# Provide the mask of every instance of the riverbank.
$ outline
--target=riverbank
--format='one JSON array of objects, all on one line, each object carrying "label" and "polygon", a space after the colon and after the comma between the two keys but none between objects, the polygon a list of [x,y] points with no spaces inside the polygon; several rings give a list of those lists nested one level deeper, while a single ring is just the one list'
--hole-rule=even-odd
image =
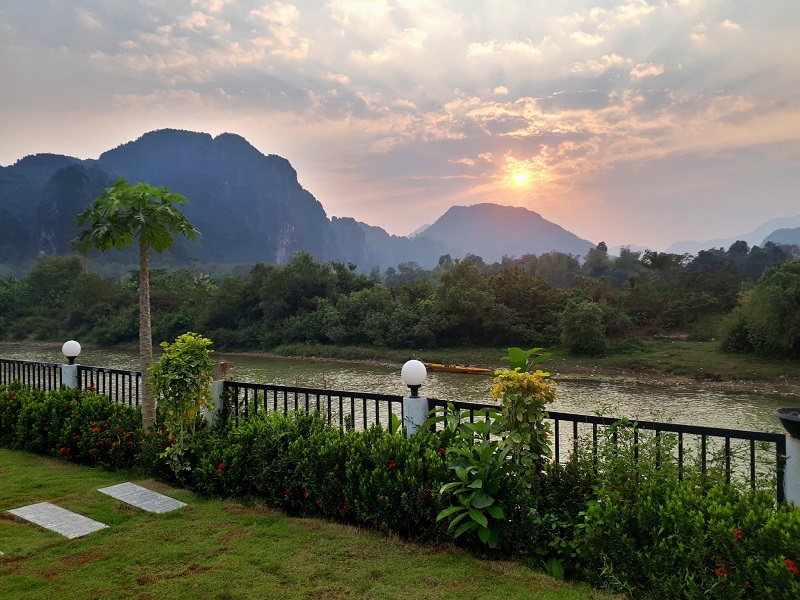
[{"label": "riverbank", "polygon": [[[568,356],[557,348],[541,366],[558,378],[631,383],[725,392],[800,395],[800,362],[771,360],[755,357],[722,353],[715,342],[696,342],[664,339],[643,343],[638,351],[593,358]],[[276,348],[270,352],[217,352],[218,357],[236,364],[236,357],[292,358],[310,361],[322,361],[384,366],[398,369],[405,361],[413,358],[428,362],[476,366],[495,369],[508,365],[500,358],[506,354],[506,348],[451,348],[424,350],[401,350],[377,347],[357,347],[295,344]],[[20,355],[19,349],[25,347],[25,360],[60,361],[60,342],[25,341],[21,342],[0,342],[0,357],[4,357],[3,346],[13,351],[7,355]],[[104,349],[86,343],[83,354],[84,364],[103,365],[91,359],[92,351],[119,351],[131,355],[138,354],[138,348],[131,344]],[[129,358],[130,368],[136,368],[136,361]]]},{"label": "riverbank", "polygon": [[[630,353],[588,358],[569,356],[557,349],[541,366],[559,378],[630,382],[650,385],[677,386],[709,390],[748,393],[768,393],[800,395],[800,363],[793,361],[779,361],[750,356],[723,354],[715,342],[692,342],[666,339],[642,344],[641,350]],[[454,348],[410,351],[381,348],[343,347],[298,344],[280,347],[264,355],[328,361],[356,362],[399,367],[406,360],[414,358],[427,362],[466,365],[496,369],[508,365],[501,360],[506,348]]]}]

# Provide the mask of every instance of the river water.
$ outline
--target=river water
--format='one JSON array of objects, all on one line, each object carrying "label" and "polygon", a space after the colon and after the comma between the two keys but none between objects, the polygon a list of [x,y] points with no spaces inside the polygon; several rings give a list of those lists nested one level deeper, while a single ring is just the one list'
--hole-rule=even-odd
[{"label": "river water", "polygon": [[[800,406],[799,396],[776,393],[759,393],[725,392],[694,386],[690,388],[676,385],[649,385],[627,382],[596,381],[591,378],[571,379],[554,374],[557,383],[558,399],[550,408],[556,411],[590,414],[601,413],[605,415],[747,430],[782,432],[782,427],[773,414],[778,407]],[[239,354],[214,353],[216,359],[224,359],[234,365],[229,380],[402,395],[408,391],[400,380],[400,369],[396,367],[304,359],[288,359]],[[491,380],[489,376],[430,372],[419,394],[443,399],[486,403],[490,401],[488,392]],[[0,357],[33,361],[60,363],[64,361],[60,344],[0,342]],[[125,369],[138,369],[138,355],[135,349],[109,349],[87,347],[76,361],[84,365]]]}]

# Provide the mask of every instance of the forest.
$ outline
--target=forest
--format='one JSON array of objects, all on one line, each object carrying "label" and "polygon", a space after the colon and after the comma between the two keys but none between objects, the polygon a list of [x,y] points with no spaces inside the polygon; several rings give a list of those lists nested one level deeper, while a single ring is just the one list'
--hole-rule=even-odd
[{"label": "forest", "polygon": [[[153,270],[151,277],[153,339],[156,343],[193,330],[211,338],[218,350],[267,351],[284,344],[305,343],[414,349],[466,346],[558,346],[575,355],[637,352],[641,340],[677,332],[695,341],[722,340],[722,349],[778,357],[800,357],[800,260],[796,259],[797,247],[768,244],[750,247],[740,240],[727,248],[700,251],[697,256],[625,250],[611,257],[604,242],[588,252],[582,264],[575,256],[556,252],[511,258],[488,264],[474,254],[457,261],[444,254],[429,271],[412,262],[364,276],[353,264],[314,261],[308,253],[296,253],[286,265],[255,264],[246,275],[203,272],[201,266],[173,271]],[[61,340],[71,338],[102,345],[124,344],[138,340],[137,271],[113,280],[89,272],[82,256],[42,256],[26,277],[0,277],[0,338],[8,340]]]}]

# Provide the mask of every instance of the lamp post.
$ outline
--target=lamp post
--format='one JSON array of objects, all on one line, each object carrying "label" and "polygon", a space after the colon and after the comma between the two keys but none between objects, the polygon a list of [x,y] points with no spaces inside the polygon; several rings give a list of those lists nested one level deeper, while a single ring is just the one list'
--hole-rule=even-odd
[{"label": "lamp post", "polygon": [[73,365],[77,357],[81,351],[81,347],[78,342],[73,340],[69,340],[63,344],[62,348],[62,352],[68,360],[68,364]]},{"label": "lamp post", "polygon": [[417,360],[409,360],[403,366],[401,370],[401,378],[404,384],[408,386],[410,391],[410,396],[403,398],[403,424],[409,434],[415,433],[427,419],[429,408],[427,398],[419,396],[419,389],[426,379],[427,373],[426,369],[423,363]]},{"label": "lamp post", "polygon": [[75,365],[75,360],[81,351],[81,346],[77,341],[69,340],[62,345],[62,352],[68,361],[68,365],[61,365],[61,373],[62,385],[69,388],[78,388],[78,378],[77,365]]}]

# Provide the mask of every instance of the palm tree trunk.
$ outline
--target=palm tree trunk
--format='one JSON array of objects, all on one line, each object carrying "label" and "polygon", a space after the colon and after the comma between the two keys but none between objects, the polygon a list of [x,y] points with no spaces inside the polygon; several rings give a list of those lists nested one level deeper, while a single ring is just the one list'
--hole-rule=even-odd
[{"label": "palm tree trunk", "polygon": [[144,431],[149,431],[156,423],[156,405],[155,400],[151,395],[150,387],[148,379],[150,367],[153,361],[153,355],[151,325],[148,245],[140,237],[139,304],[139,344],[140,368],[142,375],[142,423]]}]

